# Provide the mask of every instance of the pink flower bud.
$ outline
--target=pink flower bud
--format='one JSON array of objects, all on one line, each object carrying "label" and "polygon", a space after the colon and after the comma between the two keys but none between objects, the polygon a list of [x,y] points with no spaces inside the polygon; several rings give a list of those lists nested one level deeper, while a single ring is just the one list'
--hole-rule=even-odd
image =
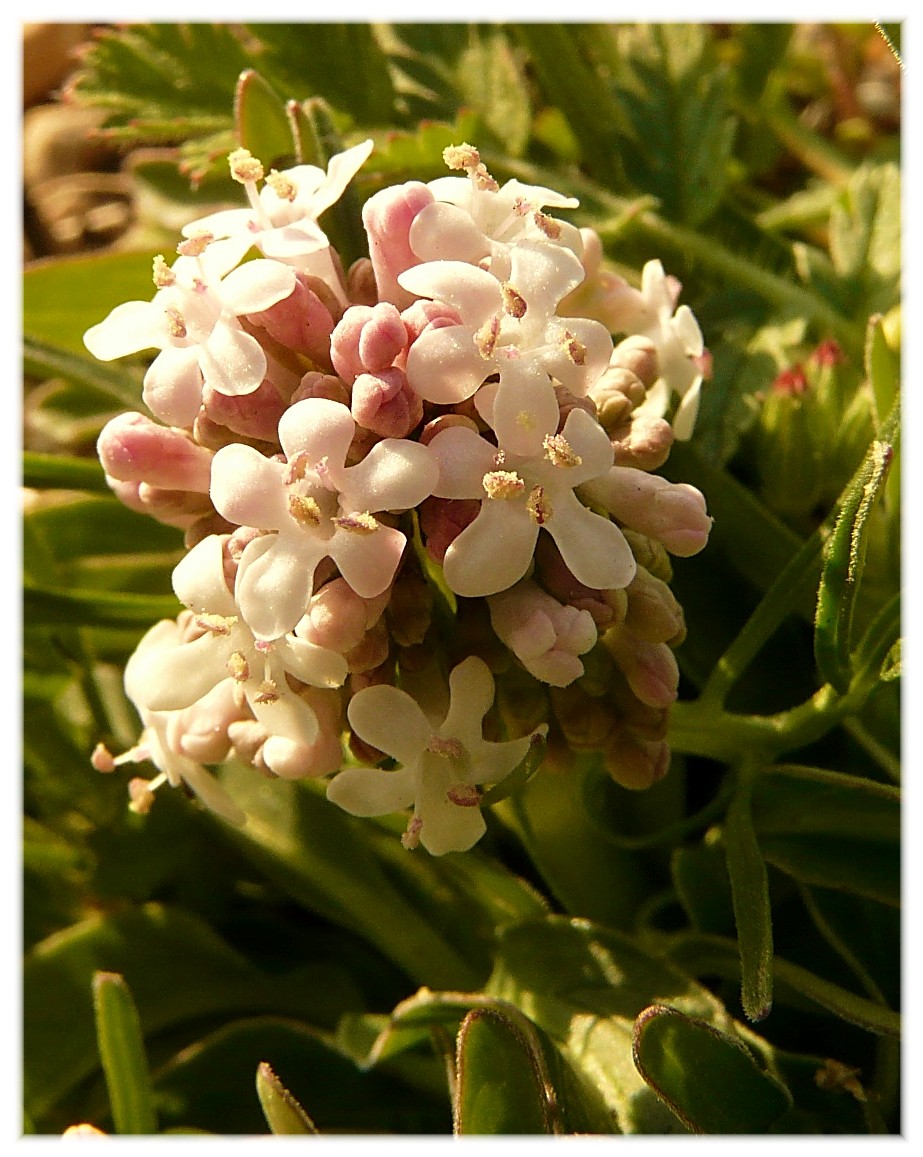
[{"label": "pink flower bud", "polygon": [[408,343],[408,333],[396,308],[386,301],[372,307],[354,306],[346,311],[331,335],[330,352],[333,366],[345,383],[350,384],[363,372],[376,373],[391,367]]},{"label": "pink flower bud", "polygon": [[488,598],[491,621],[494,630],[534,677],[555,687],[565,687],[584,674],[584,667],[578,656],[592,649],[598,636],[591,614],[560,603],[526,579],[506,591]]},{"label": "pink flower bud", "polygon": [[183,754],[200,763],[217,764],[227,758],[232,743],[227,732],[231,723],[246,717],[247,711],[239,706],[234,695],[233,681],[229,679],[218,683],[202,698],[190,706],[169,716],[166,731],[167,739],[172,749]]},{"label": "pink flower bud", "polygon": [[587,484],[581,490],[590,500],[601,504],[618,519],[634,530],[660,541],[670,553],[683,557],[694,555],[706,545],[712,522],[707,513],[704,496],[695,488],[685,483],[672,483],[662,477],[629,467],[614,466],[606,475]]},{"label": "pink flower bud", "polygon": [[350,401],[349,390],[339,378],[331,375],[310,371],[303,376],[299,385],[292,395],[291,404],[310,398],[320,398],[338,402],[349,407]]},{"label": "pink flower bud", "polygon": [[414,302],[406,309],[400,315],[408,335],[408,348],[425,331],[461,324],[461,317],[457,310],[447,304],[426,299],[421,299]]},{"label": "pink flower bud", "polygon": [[480,511],[481,505],[480,500],[450,500],[431,497],[425,500],[419,508],[421,529],[428,553],[437,562],[441,564],[449,547],[467,525],[474,521]]},{"label": "pink flower bud", "polygon": [[[326,584],[311,598],[306,615],[297,626],[297,635],[314,644],[345,654],[360,644],[368,629],[381,613],[377,606],[381,599],[367,600],[356,594],[344,579],[338,578]],[[373,619],[369,604],[375,604],[376,615]]]},{"label": "pink flower bud", "polygon": [[305,355],[319,366],[330,368],[329,343],[335,322],[331,312],[318,295],[312,284],[316,280],[298,271],[295,287],[290,295],[265,310],[245,315],[251,324],[265,330],[269,337],[286,349]]},{"label": "pink flower bud", "polygon": [[340,693],[306,686],[298,694],[316,714],[319,725],[319,736],[313,744],[298,743],[278,736],[268,737],[256,757],[257,766],[261,763],[276,775],[287,779],[316,778],[328,775],[338,770],[342,763],[343,753],[340,741],[342,725],[342,706]]},{"label": "pink flower bud", "polygon": [[414,300],[414,296],[399,286],[397,280],[399,275],[420,262],[410,247],[409,234],[414,220],[424,207],[434,202],[435,198],[428,186],[415,180],[404,184],[383,189],[367,200],[363,206],[362,218],[368,237],[370,255],[375,273],[379,299],[395,304],[399,308],[404,308]]},{"label": "pink flower bud", "polygon": [[670,761],[670,749],[665,741],[647,741],[632,735],[628,729],[617,725],[604,752],[604,764],[611,778],[617,783],[630,790],[645,790],[663,778],[667,773]]},{"label": "pink flower bud", "polygon": [[616,465],[633,467],[647,471],[658,469],[668,458],[674,439],[673,427],[665,419],[640,415],[630,420],[626,426],[611,432]]},{"label": "pink flower bud", "polygon": [[667,708],[677,699],[679,677],[678,665],[672,650],[664,643],[648,643],[623,627],[604,636],[604,645],[623,673],[632,692],[642,704],[654,708]]},{"label": "pink flower bud", "polygon": [[231,396],[206,386],[203,391],[203,402],[207,417],[214,423],[244,437],[269,442],[276,442],[279,419],[288,406],[273,384],[266,378],[253,393]]},{"label": "pink flower bud", "polygon": [[183,430],[158,424],[140,413],[126,412],[110,420],[100,433],[97,443],[97,451],[106,475],[123,482],[144,482],[157,487],[173,490],[186,490],[207,493],[209,488],[212,453],[194,442]]},{"label": "pink flower bud", "polygon": [[365,373],[358,376],[353,384],[351,410],[356,423],[362,427],[387,438],[405,438],[423,420],[423,401],[411,388],[403,371],[391,367],[375,374]]},{"label": "pink flower bud", "polygon": [[[192,492],[180,491],[157,491],[140,482],[124,482],[106,475],[108,486],[120,501],[130,509],[154,518],[162,523],[185,530],[195,524],[204,513],[202,509],[187,510],[183,504],[187,498],[193,497]],[[204,509],[214,513],[209,501]],[[201,501],[203,496],[194,494],[195,499]]]}]

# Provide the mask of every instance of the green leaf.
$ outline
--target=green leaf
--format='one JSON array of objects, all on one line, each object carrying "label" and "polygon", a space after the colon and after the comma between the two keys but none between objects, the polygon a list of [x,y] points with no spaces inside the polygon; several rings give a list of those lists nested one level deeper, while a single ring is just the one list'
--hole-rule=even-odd
[{"label": "green leaf", "polygon": [[658,197],[664,216],[696,227],[710,218],[719,206],[727,187],[735,124],[728,102],[728,77],[726,68],[715,60],[712,36],[705,24],[637,24],[619,30],[623,66],[615,78],[615,99],[623,113],[619,123],[629,126],[619,143],[626,172],[635,189]]},{"label": "green leaf", "polygon": [[238,78],[234,99],[234,118],[237,137],[240,145],[261,161],[267,173],[272,167],[288,166],[294,158],[295,146],[284,102],[267,81],[255,69],[246,69]]},{"label": "green leaf", "polygon": [[861,468],[845,493],[835,527],[825,547],[824,561],[818,593],[815,621],[814,651],[818,669],[823,678],[842,693],[848,689],[852,676],[852,621],[868,545],[871,523],[869,516],[886,483],[894,452],[892,442],[875,440],[871,444]]},{"label": "green leaf", "polygon": [[884,682],[891,682],[901,678],[902,672],[902,640],[898,639],[891,649],[882,665],[879,678]]},{"label": "green leaf", "polygon": [[793,1101],[785,1087],[764,1072],[740,1040],[703,1021],[688,1017],[672,1007],[656,1004],[643,1011],[635,1023],[633,1050],[635,1064],[646,1082],[692,1132],[708,1134],[766,1134],[790,1107]]},{"label": "green leaf", "polygon": [[114,1126],[118,1134],[157,1134],[158,1126],[142,1029],[131,993],[122,976],[108,972],[96,972],[93,977],[93,993],[98,1047],[105,1075]]},{"label": "green leaf", "polygon": [[899,301],[901,258],[901,191],[900,170],[895,163],[880,165],[866,165],[858,169],[831,212],[829,248],[833,266],[850,289],[854,311],[868,314],[888,312]]},{"label": "green leaf", "polygon": [[887,416],[891,413],[899,392],[900,384],[900,362],[899,351],[892,348],[885,335],[882,315],[875,315],[870,318],[866,336],[865,361],[865,370],[872,389],[875,405],[876,418],[875,429],[879,431]]},{"label": "green leaf", "polygon": [[754,829],[764,858],[770,863],[800,881],[849,892],[895,906],[900,903],[900,794],[897,788],[849,775],[796,765],[781,765],[763,770],[755,785],[752,804]]},{"label": "green leaf", "polygon": [[676,1133],[684,1129],[641,1079],[632,1059],[633,1021],[649,1004],[660,1001],[725,1030],[731,1022],[721,1005],[708,991],[662,959],[647,954],[631,938],[586,921],[553,916],[541,921],[528,921],[507,930],[499,941],[496,966],[486,991],[521,1008],[550,1036],[582,1079],[601,1097],[610,1116],[609,1131],[632,1133]]},{"label": "green leaf", "polygon": [[735,926],[732,896],[725,849],[720,841],[720,829],[712,829],[699,845],[675,848],[671,855],[671,877],[679,899],[692,926],[703,932],[733,936]]},{"label": "green leaf", "polygon": [[27,337],[24,341],[24,372],[37,378],[60,376],[92,393],[117,404],[119,408],[138,408],[141,398],[141,374],[124,366],[114,367],[101,363],[87,355],[83,346],[81,333],[80,347],[84,352],[80,354]]},{"label": "green leaf", "polygon": [[268,1063],[263,1062],[257,1067],[256,1087],[261,1106],[271,1132],[275,1135],[295,1135],[318,1134],[317,1129],[303,1108],[287,1089],[283,1086]]},{"label": "green leaf", "polygon": [[65,489],[110,492],[100,463],[87,459],[26,451],[23,455],[23,486],[41,489]]},{"label": "green leaf", "polygon": [[454,1112],[456,1133],[460,1135],[506,1135],[549,1134],[555,1132],[553,1107],[555,1092],[548,1086],[544,1057],[534,1030],[530,1033],[497,1009],[479,1008],[469,1012],[463,1021],[457,1039],[457,1074]]},{"label": "green leaf", "polygon": [[[86,357],[83,335],[92,326],[100,322],[117,306],[129,300],[149,301],[155,295],[151,278],[153,253],[112,253],[85,257],[63,258],[32,263],[25,270],[23,284],[23,326],[26,336],[47,347]],[[128,404],[127,397],[116,390],[111,395],[124,404]],[[101,371],[97,385],[105,380],[105,371]],[[138,405],[136,396],[131,404]],[[110,386],[115,380],[109,377]]]},{"label": "green leaf", "polygon": [[311,1015],[311,993],[284,983],[284,977],[264,975],[222,941],[205,923],[189,914],[156,903],[91,917],[39,943],[25,960],[23,985],[24,1073],[25,1098],[30,1111],[38,1120],[63,1096],[98,1068],[90,982],[98,970],[120,973],[129,987],[147,1035],[215,1014],[271,1011]]},{"label": "green leaf", "polygon": [[55,625],[60,624],[88,626],[146,628],[162,618],[174,618],[181,609],[181,605],[174,597],[140,594],[124,594],[101,591],[70,591],[27,585],[24,591],[23,611],[25,619],[31,624]]},{"label": "green leaf", "polygon": [[760,1021],[770,1014],[772,1004],[772,966],[773,952],[772,919],[766,868],[754,831],[751,810],[751,802],[754,783],[752,772],[742,770],[735,796],[732,801],[722,830],[727,858],[741,961],[741,1000],[744,1011],[751,1021]]},{"label": "green leaf", "polygon": [[513,157],[521,156],[526,148],[530,131],[531,113],[528,90],[521,66],[510,45],[507,32],[498,26],[474,25],[470,27],[470,42],[460,56],[456,70],[462,103],[479,115],[485,130],[481,148],[494,141]]}]

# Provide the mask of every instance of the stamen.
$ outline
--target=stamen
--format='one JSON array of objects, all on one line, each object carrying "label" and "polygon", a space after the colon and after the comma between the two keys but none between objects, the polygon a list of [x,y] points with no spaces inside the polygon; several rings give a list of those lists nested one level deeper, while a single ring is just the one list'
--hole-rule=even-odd
[{"label": "stamen", "polygon": [[208,232],[203,231],[195,234],[181,242],[177,247],[177,251],[181,256],[194,257],[200,257],[207,247],[214,239],[214,235]]},{"label": "stamen", "polygon": [[572,448],[565,438],[560,434],[546,435],[543,441],[545,456],[552,464],[558,467],[574,467],[582,464],[582,458]]},{"label": "stamen", "polygon": [[459,783],[448,790],[446,794],[447,799],[458,806],[465,807],[478,807],[480,804],[480,794],[478,790],[475,786],[462,783]]},{"label": "stamen", "polygon": [[442,155],[445,165],[449,168],[455,170],[471,169],[480,164],[480,156],[478,151],[474,146],[464,143],[457,146],[449,146],[444,149]]},{"label": "stamen", "polygon": [[549,239],[555,241],[560,239],[562,232],[561,223],[545,214],[539,210],[535,210],[532,216],[533,221],[536,227]]},{"label": "stamen", "polygon": [[247,681],[250,677],[250,672],[249,665],[245,656],[241,651],[236,651],[229,656],[226,664],[226,668],[230,677],[236,682],[241,683]]},{"label": "stamen", "polygon": [[500,334],[501,322],[499,315],[495,315],[486,320],[474,336],[474,343],[482,358],[488,359],[492,356]]},{"label": "stamen", "polygon": [[444,738],[434,734],[431,738],[427,746],[427,751],[442,756],[452,758],[460,758],[463,753],[463,746],[460,741],[454,738]]},{"label": "stamen", "polygon": [[267,679],[262,682],[258,691],[254,697],[254,702],[262,704],[265,703],[272,703],[278,701],[280,697],[277,685],[271,679]]},{"label": "stamen", "polygon": [[288,510],[293,519],[302,526],[308,528],[317,527],[321,521],[322,513],[319,505],[313,497],[294,494],[288,494]]},{"label": "stamen", "polygon": [[489,499],[503,500],[520,495],[525,489],[525,482],[514,472],[498,470],[485,474],[482,481],[483,487]]},{"label": "stamen", "polygon": [[260,162],[248,150],[240,148],[231,153],[228,158],[231,178],[242,184],[255,183],[263,179],[264,171]]},{"label": "stamen", "polygon": [[409,822],[406,831],[401,836],[401,842],[403,847],[407,850],[413,850],[419,846],[420,840],[420,832],[422,828],[422,821],[418,816],[413,816]]},{"label": "stamen", "polygon": [[145,815],[149,813],[154,803],[154,792],[165,777],[161,775],[154,780],[148,781],[140,777],[133,778],[129,781],[128,788],[130,799],[129,810],[140,815]]},{"label": "stamen", "polygon": [[169,324],[168,328],[171,336],[176,339],[185,339],[187,335],[186,325],[181,313],[176,307],[171,305],[166,307],[165,311]]},{"label": "stamen", "polygon": [[154,285],[159,289],[173,286],[176,282],[176,276],[172,269],[168,266],[163,255],[156,255],[153,260],[153,268],[152,277]]},{"label": "stamen", "polygon": [[510,283],[503,283],[501,288],[503,299],[503,308],[509,315],[517,319],[523,318],[527,310],[527,304],[523,296]]},{"label": "stamen", "polygon": [[364,535],[372,534],[380,528],[380,524],[370,512],[352,512],[334,518],[333,521],[336,526],[345,530]]},{"label": "stamen", "polygon": [[97,771],[103,773],[110,773],[115,771],[117,765],[114,758],[104,744],[100,742],[96,746],[91,756],[91,766]]},{"label": "stamen", "polygon": [[562,343],[563,349],[574,364],[581,366],[585,365],[587,349],[585,345],[573,334],[565,329],[563,336]]},{"label": "stamen", "polygon": [[539,527],[545,525],[552,515],[552,509],[545,495],[544,487],[536,485],[531,490],[526,504],[526,508],[530,516]]},{"label": "stamen", "polygon": [[302,450],[298,452],[290,458],[284,471],[282,477],[283,484],[289,486],[295,482],[304,478],[309,465],[309,458],[307,452]]},{"label": "stamen", "polygon": [[238,621],[237,616],[223,616],[216,614],[202,614],[195,617],[195,624],[203,630],[218,636],[227,636]]},{"label": "stamen", "polygon": [[275,193],[280,199],[292,202],[296,199],[297,193],[297,187],[292,180],[277,171],[272,169],[266,179],[266,183]]}]

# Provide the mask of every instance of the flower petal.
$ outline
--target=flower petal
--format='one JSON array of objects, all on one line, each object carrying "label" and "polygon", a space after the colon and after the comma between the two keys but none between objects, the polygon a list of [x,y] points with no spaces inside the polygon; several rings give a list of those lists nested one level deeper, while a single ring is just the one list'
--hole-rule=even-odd
[{"label": "flower petal", "polygon": [[269,734],[287,739],[294,743],[310,745],[317,740],[319,733],[319,723],[315,712],[302,698],[286,688],[276,699],[266,699],[260,692],[260,685],[253,681],[249,681],[243,685],[248,703],[256,719]]},{"label": "flower petal", "polygon": [[453,259],[467,263],[475,263],[489,254],[489,248],[483,233],[474,222],[469,213],[453,205],[442,202],[435,202],[424,207],[414,220],[409,231],[409,242],[414,253],[424,262],[429,262]]},{"label": "flower petal", "polygon": [[531,563],[539,528],[531,519],[524,504],[515,500],[487,499],[482,503],[480,513],[472,523],[464,529],[448,548],[443,565],[446,582],[455,593],[467,597],[487,596],[506,589],[523,577]]},{"label": "flower petal", "polygon": [[584,507],[571,490],[555,494],[553,513],[545,527],[554,539],[568,568],[577,580],[590,588],[603,590],[624,588],[630,583],[636,572],[635,558],[623,534],[613,522],[594,513]]},{"label": "flower petal", "polygon": [[343,509],[362,512],[399,511],[415,507],[433,492],[439,476],[439,467],[427,446],[404,439],[385,439],[375,445],[362,461],[346,470],[340,492]]},{"label": "flower petal", "polygon": [[161,348],[169,339],[163,311],[152,302],[130,301],[116,306],[104,320],[91,328],[84,334],[84,344],[91,354],[99,360],[108,361],[149,348]]},{"label": "flower petal", "polygon": [[391,814],[405,809],[413,803],[415,791],[412,771],[402,768],[392,771],[387,771],[368,768],[348,768],[336,775],[327,787],[327,799],[334,803],[350,814],[365,817]]},{"label": "flower petal", "polygon": [[465,322],[476,330],[502,308],[502,292],[500,282],[489,273],[462,261],[447,260],[430,262],[407,269],[398,279],[400,286],[419,296],[432,298],[446,303],[458,309]]},{"label": "flower petal", "polygon": [[290,462],[297,454],[304,453],[312,466],[323,458],[327,458],[329,466],[338,471],[342,468],[355,432],[355,422],[348,408],[341,403],[326,399],[310,398],[297,402],[284,412],[279,423],[279,438],[283,449]]},{"label": "flower petal", "polygon": [[225,577],[223,563],[223,548],[228,536],[210,535],[194,546],[181,560],[173,570],[172,583],[174,591],[181,602],[196,613],[232,616],[237,615],[237,608]]},{"label": "flower petal", "polygon": [[443,724],[439,729],[439,734],[445,738],[453,737],[465,742],[466,738],[475,737],[479,743],[482,739],[482,720],[494,702],[495,686],[493,677],[486,663],[476,656],[470,656],[454,667],[449,676],[450,696],[450,707]]},{"label": "flower petal", "polygon": [[483,438],[470,427],[456,426],[447,428],[436,435],[429,444],[429,449],[438,464],[439,478],[433,492],[436,496],[449,499],[464,499],[483,498],[483,481],[484,475],[496,469],[497,448]]},{"label": "flower petal", "polygon": [[243,551],[239,564],[235,592],[242,616],[256,638],[271,641],[287,634],[304,615],[313,589],[314,570],[326,552],[323,543],[306,534],[296,541],[280,535],[269,535],[252,540]]},{"label": "flower petal", "polygon": [[246,263],[230,273],[221,283],[221,296],[225,305],[237,316],[266,310],[293,292],[296,284],[295,270],[276,261],[257,259]]},{"label": "flower petal", "polygon": [[474,330],[465,324],[424,331],[411,346],[407,358],[407,378],[412,388],[422,399],[443,405],[453,405],[470,397],[493,370],[493,365],[481,357],[474,343]]},{"label": "flower petal", "polygon": [[383,593],[392,582],[407,540],[402,532],[385,525],[379,525],[378,529],[370,533],[339,528],[327,544],[326,552],[336,564],[343,578],[355,592],[363,598],[374,598]]},{"label": "flower petal", "polygon": [[456,784],[453,780],[451,763],[441,760],[439,756],[430,756],[426,761],[422,772],[418,777],[415,814],[422,822],[420,830],[420,842],[432,855],[442,855],[450,852],[469,850],[486,832],[486,824],[478,806],[461,806],[452,802],[447,794]]},{"label": "flower petal", "polygon": [[135,701],[138,706],[157,711],[173,711],[187,707],[203,697],[228,675],[226,668],[227,649],[216,636],[206,634],[197,639],[170,647],[155,647],[139,656],[132,672],[132,686],[138,689]]},{"label": "flower petal", "polygon": [[186,347],[167,347],[161,350],[149,367],[144,377],[142,398],[145,404],[155,416],[172,426],[185,427],[191,426],[199,412],[202,402],[202,376],[199,360],[201,349],[195,345]]},{"label": "flower petal", "polygon": [[218,450],[212,462],[210,494],[217,510],[229,521],[240,526],[249,526],[265,530],[278,530],[289,525],[291,520],[288,511],[286,491],[281,480],[285,467],[280,463],[266,457],[254,448],[241,443],[233,443]]},{"label": "flower petal", "polygon": [[398,763],[408,768],[417,762],[430,742],[434,731],[422,710],[413,698],[405,692],[390,685],[382,684],[362,689],[353,696],[347,708],[347,717],[354,732],[365,742],[395,759]]},{"label": "flower petal", "polygon": [[253,392],[259,387],[266,373],[267,367],[266,355],[258,341],[242,329],[236,320],[221,317],[215,324],[208,338],[199,348],[199,362],[206,384],[221,393],[231,396],[245,395]]},{"label": "flower petal", "polygon": [[501,363],[500,384],[495,396],[490,420],[500,446],[510,454],[526,457],[541,454],[544,437],[556,431],[559,419],[559,407],[552,383],[541,364],[531,358],[520,358]]},{"label": "flower petal", "polygon": [[277,641],[274,649],[286,671],[302,682],[316,687],[329,688],[342,686],[349,672],[345,658],[337,652],[314,644],[289,634]]}]

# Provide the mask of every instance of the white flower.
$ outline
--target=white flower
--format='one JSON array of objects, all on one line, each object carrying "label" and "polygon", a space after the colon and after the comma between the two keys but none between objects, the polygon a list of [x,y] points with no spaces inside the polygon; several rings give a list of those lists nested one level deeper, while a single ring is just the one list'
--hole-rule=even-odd
[{"label": "white flower", "polygon": [[589,611],[560,603],[530,580],[523,580],[511,588],[488,598],[491,623],[495,633],[513,652],[531,674],[541,681],[557,687],[565,687],[584,674],[584,667],[578,657],[591,649],[597,641],[596,625]]},{"label": "white flower", "polygon": [[319,265],[312,259],[326,252],[330,242],[316,220],[340,198],[349,183],[374,149],[370,139],[331,158],[326,172],[315,165],[300,165],[279,173],[271,172],[261,190],[257,191],[257,183],[263,176],[262,167],[244,150],[239,150],[230,157],[232,173],[245,187],[250,204],[248,208],[223,210],[200,219],[186,226],[182,232],[188,237],[204,231],[218,237],[231,237],[259,248],[265,256],[323,276],[329,263],[325,259]]},{"label": "white flower", "polygon": [[410,847],[418,840],[433,855],[470,849],[486,830],[476,786],[501,782],[523,760],[532,742],[531,737],[497,743],[483,739],[482,720],[494,700],[494,681],[484,661],[471,656],[453,669],[449,677],[450,706],[442,722],[434,726],[411,695],[393,686],[379,685],[361,690],[352,698],[347,713],[352,730],[363,740],[392,757],[400,766],[394,771],[352,767],[339,773],[328,786],[327,798],[355,816],[372,816],[393,813],[412,806],[415,812],[404,841]]},{"label": "white flower", "polygon": [[[611,337],[600,323],[584,319],[562,319],[555,316],[556,304],[583,280],[583,267],[571,251],[542,242],[522,241],[511,249],[511,271],[505,283],[480,268],[457,261],[439,261],[413,267],[398,277],[399,285],[414,293],[444,302],[457,310],[464,324],[425,330],[411,346],[407,361],[407,377],[414,390],[425,400],[452,405],[474,395],[479,414],[494,428],[499,441],[509,452],[526,455],[540,453],[544,437],[556,431],[560,415],[553,382],[562,384],[572,393],[581,397],[605,369],[612,351]],[[478,389],[493,374],[500,380]]]},{"label": "white flower", "polygon": [[667,278],[660,260],[651,260],[643,266],[641,291],[633,291],[631,308],[625,324],[628,332],[647,336],[657,348],[660,374],[650,389],[644,403],[635,410],[635,415],[665,416],[672,394],[678,395],[680,401],[672,422],[675,437],[680,441],[688,440],[692,435],[698,410],[701,384],[703,380],[702,359],[704,352],[703,336],[694,314],[686,304],[676,308],[677,286],[675,279]]},{"label": "white flower", "polygon": [[230,522],[267,531],[247,544],[240,559],[235,594],[245,621],[259,639],[272,640],[291,630],[304,615],[312,592],[315,566],[329,556],[352,589],[364,599],[379,596],[392,582],[406,542],[405,534],[376,520],[375,512],[401,511],[415,506],[432,493],[439,469],[426,446],[398,438],[379,441],[359,464],[346,468],[345,461],[356,425],[346,405],[313,397],[296,403],[284,413],[279,425],[279,438],[288,464],[267,458],[249,446],[234,443],[218,451],[212,465],[211,496],[217,510]]},{"label": "white flower", "polygon": [[268,644],[257,639],[242,619],[224,577],[223,548],[226,537],[214,535],[203,540],[187,554],[174,570],[173,583],[177,596],[197,617],[195,623],[202,632],[196,639],[147,650],[135,658],[131,676],[131,697],[140,707],[156,712],[176,711],[197,702],[221,682],[232,681],[237,696],[267,733],[291,745],[311,745],[319,737],[318,719],[309,705],[290,688],[286,675],[309,686],[330,688],[342,685],[349,670],[341,654],[312,644],[290,632]]},{"label": "white flower", "polygon": [[238,316],[267,309],[294,291],[295,271],[275,261],[256,260],[234,270],[240,255],[239,246],[232,242],[204,244],[198,256],[180,256],[171,268],[160,257],[154,261],[154,282],[159,288],[151,302],[131,301],[116,307],[105,320],[86,332],[83,343],[96,358],[106,361],[151,348],[160,350],[144,377],[143,401],[156,416],[172,426],[190,427],[201,408],[203,384],[229,396],[255,392],[267,372],[267,358],[258,341],[242,329]]},{"label": "white flower", "polygon": [[613,448],[604,430],[583,409],[572,409],[560,434],[546,437],[542,455],[526,456],[505,455],[468,427],[451,427],[437,434],[428,446],[439,464],[440,476],[434,495],[452,499],[481,499],[480,513],[448,547],[443,564],[446,582],[456,594],[471,597],[491,595],[507,589],[524,576],[530,566],[540,528],[546,530],[555,541],[569,570],[580,583],[597,590],[627,587],[636,570],[635,559],[621,531],[613,522],[587,509],[574,493],[574,488],[608,473],[613,464]]}]

